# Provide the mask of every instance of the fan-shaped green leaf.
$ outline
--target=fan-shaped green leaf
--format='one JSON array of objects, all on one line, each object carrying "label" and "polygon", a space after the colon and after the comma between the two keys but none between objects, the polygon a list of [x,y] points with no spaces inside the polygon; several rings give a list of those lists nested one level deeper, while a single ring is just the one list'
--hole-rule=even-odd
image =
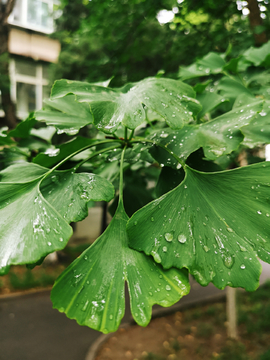
[{"label": "fan-shaped green leaf", "polygon": [[245,145],[253,148],[256,146],[269,143],[270,139],[270,101],[265,101],[264,107],[260,113],[258,113],[252,121],[241,129],[241,130],[245,137],[244,142]]},{"label": "fan-shaped green leaf", "polygon": [[13,137],[26,138],[29,136],[31,128],[32,129],[37,122],[34,116],[34,113],[30,113],[28,117],[17,125],[15,129],[14,129],[9,132],[9,136]]},{"label": "fan-shaped green leaf", "polygon": [[55,171],[42,182],[41,187],[41,191],[46,200],[49,202],[68,223],[83,220],[88,214],[88,210],[87,203],[90,201],[110,201],[114,195],[114,187],[109,181],[97,175],[88,173],[80,173],[76,174],[71,170],[66,171]]},{"label": "fan-shaped green leaf", "polygon": [[140,325],[145,326],[150,322],[152,306],[156,304],[164,306],[170,306],[189,292],[187,273],[176,269],[165,270],[148,256],[130,249],[127,245],[126,224],[128,219],[121,202],[109,226],[96,242],[68,267],[55,283],[51,295],[54,308],[66,313],[69,318],[74,319],[80,324],[88,326],[105,333],[111,332],[117,329],[124,314],[125,306],[125,280],[127,282],[131,300],[131,312],[135,320]]},{"label": "fan-shaped green leaf", "polygon": [[33,162],[42,166],[46,167],[50,167],[56,164],[70,155],[85,147],[89,146],[95,142],[98,142],[95,140],[86,138],[78,136],[76,138],[71,140],[72,141],[67,142],[56,147],[54,152],[50,154],[41,153],[36,156],[33,160]]},{"label": "fan-shaped green leaf", "polygon": [[192,88],[188,85],[176,80],[168,79],[149,78],[134,84],[129,84],[122,88],[118,89],[106,88],[86,83],[76,82],[72,82],[65,80],[61,80],[56,82],[52,90],[52,98],[56,99],[70,93],[77,95],[77,101],[89,103],[94,117],[94,122],[97,127],[103,131],[111,133],[115,132],[120,123],[129,128],[134,129],[145,121],[146,117],[145,110],[145,106],[154,111],[164,118],[170,127],[177,129],[181,128],[184,124],[189,122],[201,109],[199,102],[194,99],[195,93]]},{"label": "fan-shaped green leaf", "polygon": [[[225,154],[228,154],[237,149],[244,137],[240,130],[251,122],[257,115],[257,113],[262,111],[264,101],[248,104],[242,107],[234,109],[208,122],[197,125],[187,125],[180,130],[172,131],[168,129],[157,131],[149,137],[156,142],[156,144],[160,143],[170,150],[180,158],[186,160],[189,155],[201,147],[203,148],[205,157],[208,159],[213,160]],[[151,154],[159,163],[176,168],[178,164],[175,158],[162,149],[157,150],[156,146],[149,149]]]},{"label": "fan-shaped green leaf", "polygon": [[249,49],[244,52],[243,57],[248,61],[257,66],[261,65],[266,58],[269,54],[270,52],[270,42],[268,41],[267,43],[263,45],[259,48],[250,47]]},{"label": "fan-shaped green leaf", "polygon": [[223,104],[224,102],[228,102],[229,100],[215,93],[209,92],[205,92],[201,94],[200,94],[197,96],[198,100],[201,104],[202,105],[202,109],[200,113],[198,114],[198,118],[199,118],[203,117],[206,113],[210,113],[209,112]]},{"label": "fan-shaped green leaf", "polygon": [[8,145],[15,144],[15,142],[10,138],[9,134],[7,134],[8,127],[3,127],[1,128],[0,129],[0,146],[3,145]]},{"label": "fan-shaped green leaf", "polygon": [[223,57],[219,54],[213,52],[209,52],[208,54],[201,59],[197,60],[196,63],[186,67],[182,66],[180,67],[178,76],[183,80],[194,78],[198,77],[207,76],[211,74],[216,74],[221,73],[223,68],[225,64]]},{"label": "fan-shaped green leaf", "polygon": [[[149,204],[133,215],[128,224],[127,229],[130,246],[135,249],[152,255],[156,261],[161,263],[165,268],[176,267],[180,268],[185,267],[193,274],[198,282],[203,285],[213,282],[217,287],[222,289],[227,285],[246,288],[249,292],[255,290],[258,285],[261,268],[257,256],[270,264],[270,164],[265,162],[228,171],[213,173],[203,173],[186,167],[186,178],[178,187]],[[162,250],[166,247],[166,251]]]},{"label": "fan-shaped green leaf", "polygon": [[41,179],[49,170],[33,164],[25,163],[13,165],[0,172],[0,268],[13,264],[19,264],[32,263],[37,261],[42,257],[56,250],[62,249],[72,234],[72,229],[61,216],[44,198],[41,193],[39,188]]},{"label": "fan-shaped green leaf", "polygon": [[41,121],[46,122],[47,125],[54,125],[58,130],[59,134],[64,132],[70,135],[74,135],[83,127],[93,122],[93,118],[89,108],[88,104],[85,104],[77,102],[75,96],[70,94],[61,98],[51,99],[46,100],[45,103],[49,109],[40,110],[35,112],[35,119]]},{"label": "fan-shaped green leaf", "polygon": [[232,78],[231,78],[224,76],[220,81],[217,87],[220,92],[221,95],[226,98],[231,99],[231,101],[234,101],[240,93],[244,93],[248,95],[252,95],[252,92],[239,81]]}]

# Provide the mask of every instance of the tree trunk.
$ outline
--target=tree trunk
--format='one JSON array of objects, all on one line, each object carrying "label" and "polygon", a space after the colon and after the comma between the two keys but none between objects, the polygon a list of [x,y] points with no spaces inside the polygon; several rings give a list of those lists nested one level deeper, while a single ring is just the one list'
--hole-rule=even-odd
[{"label": "tree trunk", "polygon": [[256,28],[257,26],[261,26],[263,25],[263,21],[261,17],[260,16],[260,11],[259,6],[257,0],[247,0],[248,4],[247,6],[250,12],[249,14],[249,18],[250,26],[254,36],[256,46],[259,46],[268,41],[266,34],[264,31],[260,34],[256,34]]},{"label": "tree trunk", "polygon": [[227,323],[227,334],[229,338],[233,339],[237,339],[237,317],[236,296],[236,290],[235,288],[227,287],[226,292],[226,303]]},{"label": "tree trunk", "polygon": [[2,4],[2,1],[0,0],[0,87],[2,102],[2,107],[5,115],[4,122],[10,129],[16,127],[17,121],[15,107],[11,99],[10,92],[9,62],[8,43],[9,36],[9,32],[10,28],[8,22],[8,18],[13,9],[16,0],[8,0],[6,4]]}]

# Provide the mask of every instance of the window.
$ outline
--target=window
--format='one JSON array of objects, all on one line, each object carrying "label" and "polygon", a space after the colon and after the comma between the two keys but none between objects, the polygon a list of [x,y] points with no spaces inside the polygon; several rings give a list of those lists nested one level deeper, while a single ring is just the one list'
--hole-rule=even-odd
[{"label": "window", "polygon": [[16,5],[15,3],[14,9],[9,19],[9,23],[22,27],[46,33],[52,33],[54,29],[53,28],[53,10],[54,0],[16,0]]},{"label": "window", "polygon": [[25,118],[28,114],[30,112],[41,108],[43,99],[49,97],[48,64],[42,63],[37,63],[33,61],[29,60],[17,59],[12,59],[10,63],[11,81],[11,93],[13,101],[16,103],[17,115],[20,118]]}]

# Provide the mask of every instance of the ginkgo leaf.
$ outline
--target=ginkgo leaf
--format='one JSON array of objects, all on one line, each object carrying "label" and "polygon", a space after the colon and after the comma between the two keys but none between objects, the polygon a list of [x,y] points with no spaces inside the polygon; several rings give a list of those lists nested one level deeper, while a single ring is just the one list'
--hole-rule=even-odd
[{"label": "ginkgo leaf", "polygon": [[36,111],[35,116],[36,120],[46,122],[47,125],[54,125],[58,130],[59,134],[64,132],[70,135],[74,135],[83,127],[93,122],[93,118],[89,108],[88,104],[85,104],[77,102],[74,95],[68,95],[61,98],[49,99],[44,101],[48,108],[43,110]]},{"label": "ginkgo leaf", "polygon": [[224,97],[231,99],[232,101],[237,98],[237,97],[240,93],[244,93],[248,95],[252,95],[252,94],[249,89],[242,84],[237,78],[235,79],[230,77],[224,76],[220,81],[217,87],[221,95]]},{"label": "ginkgo leaf", "polygon": [[130,246],[136,250],[143,251],[148,255],[152,254],[155,260],[163,265],[166,269],[171,267],[188,268],[191,273],[201,285],[206,285],[211,282],[222,290],[227,284],[234,287],[242,287],[250,291],[254,291],[258,285],[261,268],[257,256],[264,261],[270,263],[270,163],[265,162],[228,171],[212,173],[205,173],[193,170],[186,166],[186,176],[183,182],[174,189],[135,213],[129,221],[127,228]]},{"label": "ginkgo leaf", "polygon": [[199,118],[203,117],[205,114],[210,112],[226,102],[230,101],[229,100],[215,93],[209,92],[205,92],[203,93],[198,95],[197,97],[202,106],[202,110],[201,111],[198,115]]},{"label": "ginkgo leaf", "polygon": [[207,76],[211,74],[217,74],[222,72],[224,65],[225,67],[225,62],[221,54],[216,53],[212,52],[209,52],[208,54],[191,65],[186,67],[182,66],[180,67],[178,76],[183,80],[194,78],[198,77]]},{"label": "ginkgo leaf", "polygon": [[244,144],[252,148],[259,145],[264,144],[269,142],[270,136],[270,101],[265,101],[264,106],[261,112],[257,114],[255,118],[248,124],[241,129],[241,130],[245,137]]},{"label": "ginkgo leaf", "polygon": [[4,145],[8,145],[15,144],[15,143],[10,137],[7,133],[8,127],[4,127],[0,128],[0,146]]},{"label": "ginkgo leaf", "polygon": [[250,47],[243,53],[243,57],[248,61],[252,63],[256,66],[258,66],[262,64],[269,54],[270,50],[270,43],[268,40],[268,42],[264,44],[259,48]]},{"label": "ginkgo leaf", "polygon": [[33,263],[49,253],[63,248],[72,234],[72,229],[62,217],[44,198],[41,193],[39,188],[41,179],[49,170],[34,164],[23,163],[21,164],[13,165],[0,172],[0,268],[13,264],[22,264]]},{"label": "ginkgo leaf", "polygon": [[26,138],[29,136],[31,130],[35,125],[37,121],[36,120],[34,117],[34,113],[30,113],[28,117],[17,125],[15,129],[14,129],[9,132],[9,136],[13,137]]},{"label": "ginkgo leaf", "polygon": [[166,120],[167,124],[174,129],[180,129],[186,123],[192,120],[195,115],[201,110],[201,106],[198,101],[194,99],[195,93],[190,86],[180,81],[169,79],[148,78],[137,83],[132,84],[128,84],[122,88],[118,89],[107,88],[86,83],[64,80],[57,81],[52,90],[52,99],[57,99],[69,93],[77,95],[76,100],[80,102],[86,102],[90,104],[91,109],[94,119],[94,124],[101,130],[105,132],[111,133],[115,132],[120,124],[132,129],[134,129],[146,120],[146,113],[145,106],[157,113]]},{"label": "ginkgo leaf", "polygon": [[87,203],[90,201],[110,201],[114,195],[114,187],[109,181],[97,175],[89,173],[74,173],[72,169],[65,171],[55,171],[42,182],[41,187],[41,191],[44,197],[58,212],[68,223],[80,221],[84,219],[88,214],[88,210]]},{"label": "ginkgo leaf", "polygon": [[[197,125],[186,125],[180,130],[173,131],[170,129],[161,130],[151,134],[150,139],[154,140],[156,144],[160,143],[177,155],[181,159],[186,160],[189,155],[201,147],[203,148],[205,157],[210,160],[214,160],[223,155],[228,154],[237,149],[244,138],[243,134],[240,130],[251,122],[263,108],[263,100],[255,103],[249,104],[242,107],[236,108],[208,122]],[[177,167],[178,163],[176,159],[166,151],[162,149],[157,149],[157,147],[152,147],[149,151],[152,156],[160,163],[172,167]]]},{"label": "ginkgo leaf", "polygon": [[42,166],[46,167],[50,167],[56,164],[71,154],[83,149],[85,147],[89,146],[95,142],[95,140],[93,139],[86,138],[79,136],[76,137],[76,138],[69,141],[60,145],[56,146],[54,153],[49,154],[41,153],[36,156],[33,160],[33,162]]},{"label": "ginkgo leaf", "polygon": [[140,325],[145,326],[150,322],[152,306],[156,304],[164,306],[170,306],[189,292],[189,286],[187,272],[175,269],[165,270],[153,261],[152,258],[131,249],[127,245],[126,225],[128,218],[121,202],[112,221],[104,233],[97,239],[95,243],[70,265],[56,281],[51,293],[52,305],[61,312],[65,312],[68,317],[77,321],[81,325],[85,325],[105,333],[116,331],[125,312],[125,281],[127,281],[130,296],[131,312],[135,320]]}]

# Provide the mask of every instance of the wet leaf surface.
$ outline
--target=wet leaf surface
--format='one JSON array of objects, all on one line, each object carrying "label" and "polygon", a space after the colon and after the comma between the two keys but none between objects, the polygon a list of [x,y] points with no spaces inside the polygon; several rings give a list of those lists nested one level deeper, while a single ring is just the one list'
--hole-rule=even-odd
[{"label": "wet leaf surface", "polygon": [[106,230],[91,247],[86,250],[78,259],[73,262],[57,280],[52,291],[51,296],[54,307],[63,312],[71,319],[75,319],[81,325],[85,325],[105,333],[116,331],[125,312],[125,281],[127,281],[130,296],[131,312],[135,320],[139,325],[146,326],[150,321],[153,305],[158,304],[164,306],[169,306],[178,301],[181,297],[189,292],[189,286],[187,272],[175,269],[165,270],[153,261],[152,258],[131,249],[127,245],[126,224],[128,219],[121,202],[113,219]]},{"label": "wet leaf surface", "polygon": [[[244,138],[244,136],[241,131],[245,126],[249,125],[252,120],[256,118],[259,112],[262,112],[264,101],[258,101],[258,102],[246,105],[242,107],[236,108],[208,122],[197,125],[186,125],[180,130],[173,131],[170,129],[160,130],[151,134],[150,139],[154,140],[156,144],[161,144],[170,150],[180,158],[185,161],[191,153],[202,147],[206,158],[210,160],[214,160],[223,155],[228,154],[237,149]],[[151,147],[149,153],[161,164],[173,167],[177,167],[178,163],[168,152],[162,149],[158,149],[155,147]]]},{"label": "wet leaf surface", "polygon": [[100,130],[113,134],[121,123],[131,129],[134,129],[146,120],[145,106],[157,113],[166,120],[167,124],[174,129],[179,129],[186,123],[192,120],[195,115],[201,110],[201,106],[198,101],[194,99],[195,93],[192,88],[188,85],[176,80],[152,78],[148,78],[137,83],[132,84],[128,84],[122,88],[117,89],[107,88],[86,83],[64,80],[57,81],[52,90],[52,99],[57,99],[69,93],[75,94],[78,102],[85,103],[89,103],[94,119],[94,123]]},{"label": "wet leaf surface", "polygon": [[61,216],[44,198],[41,193],[39,188],[41,179],[49,170],[34,164],[25,163],[13,165],[4,170],[0,174],[0,268],[13,264],[20,264],[33,263],[49,253],[63,248],[72,234],[72,229]]},{"label": "wet leaf surface", "polygon": [[41,191],[44,197],[58,212],[68,223],[80,221],[87,217],[88,211],[87,203],[90,201],[110,201],[114,195],[114,187],[109,181],[97,175],[89,173],[75,173],[71,170],[65,171],[55,171],[41,183]]},{"label": "wet leaf surface", "polygon": [[269,233],[270,217],[270,203],[269,188],[270,164],[265,162],[228,171],[213,173],[203,173],[186,167],[186,178],[179,186],[146,206],[134,214],[128,223],[127,230],[131,247],[152,256],[167,269],[173,266],[179,268],[186,267],[201,285],[206,285],[211,282],[222,290],[227,284],[234,287],[242,287],[249,291],[254,291],[257,287],[261,269],[257,256],[264,261],[270,263],[270,237]]}]

